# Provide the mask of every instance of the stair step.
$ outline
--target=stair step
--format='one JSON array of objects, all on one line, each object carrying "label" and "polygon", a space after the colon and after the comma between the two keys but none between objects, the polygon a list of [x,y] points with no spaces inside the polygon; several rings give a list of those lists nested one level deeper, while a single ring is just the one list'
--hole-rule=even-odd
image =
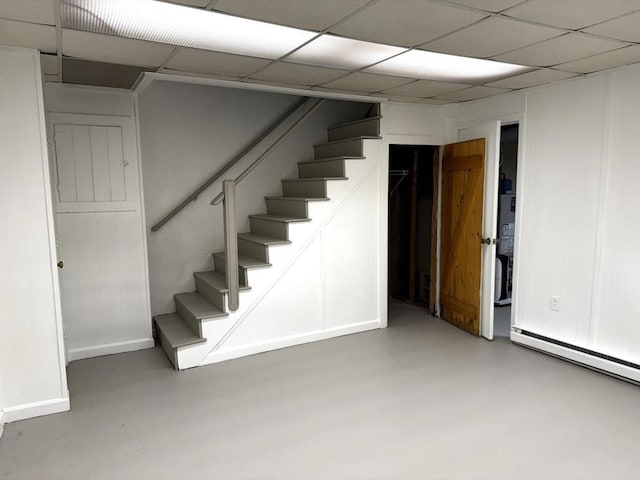
[{"label": "stair step", "polygon": [[214,305],[204,297],[197,292],[189,292],[174,295],[177,312],[191,328],[194,332],[201,336],[201,321],[215,318],[226,317],[227,314]]},{"label": "stair step", "polygon": [[[244,268],[254,268],[269,267],[272,265],[259,259],[245,255],[239,253],[238,258],[239,267]],[[224,262],[226,255],[224,251],[212,253],[215,261],[216,257]]]},{"label": "stair step", "polygon": [[[222,312],[226,312],[226,294],[228,291],[225,275],[215,271],[208,271],[204,272],[198,272],[194,273],[197,292]],[[240,291],[251,289],[243,285],[241,279]]]},{"label": "stair step", "polygon": [[157,330],[160,342],[163,348],[176,368],[178,369],[176,353],[177,348],[193,345],[206,342],[206,338],[201,338],[193,332],[191,328],[187,325],[179,315],[175,313],[159,315],[153,317]]},{"label": "stair step", "polygon": [[328,177],[345,177],[345,162],[344,157],[336,157],[338,158],[324,159],[320,161],[306,162],[298,163],[299,179],[307,178]]},{"label": "stair step", "polygon": [[380,136],[357,136],[359,137],[347,138],[329,142],[322,144],[314,145],[314,159],[324,159],[339,156],[362,156],[363,152],[363,139],[380,139]]},{"label": "stair step", "polygon": [[293,197],[285,197],[269,196],[265,197],[268,214],[288,216],[303,218],[308,218],[308,202],[313,201],[328,201],[328,198],[315,198]]},{"label": "stair step", "polygon": [[[304,218],[288,217],[265,214],[260,215],[249,215],[251,233],[268,236],[274,238],[285,240],[288,240],[289,224],[292,223],[305,222],[310,221],[310,219]],[[262,258],[266,261],[266,257],[259,256],[256,258]]]},{"label": "stair step", "polygon": [[[288,240],[280,238],[274,237],[264,232],[258,233],[254,232],[239,234],[238,237],[238,252],[262,260],[267,263],[269,262],[269,245],[287,244],[290,243]],[[271,226],[268,224],[267,229]]]},{"label": "stair step", "polygon": [[326,198],[327,191],[326,182],[330,180],[347,180],[347,177],[318,177],[314,178],[292,179],[283,179],[282,182],[283,197]]},{"label": "stair step", "polygon": [[242,233],[237,236],[241,239],[254,243],[262,245],[277,245],[288,244],[292,243],[288,240],[284,240],[277,238],[250,232],[248,233]]},{"label": "stair step", "polygon": [[[225,275],[215,271],[205,271],[203,272],[198,272],[194,273],[194,276],[199,279],[206,283],[211,287],[217,290],[222,293],[227,293],[228,289],[226,283],[226,279]],[[240,290],[250,290],[249,286],[244,285],[240,284]]]},{"label": "stair step", "polygon": [[381,116],[373,116],[362,119],[338,125],[328,129],[328,141],[333,141],[361,136],[380,136],[380,122]]}]

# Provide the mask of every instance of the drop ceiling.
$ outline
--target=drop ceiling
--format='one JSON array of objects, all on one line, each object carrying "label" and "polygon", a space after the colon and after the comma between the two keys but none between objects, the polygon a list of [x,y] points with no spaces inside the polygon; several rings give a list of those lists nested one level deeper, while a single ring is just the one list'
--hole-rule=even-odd
[{"label": "drop ceiling", "polygon": [[[389,98],[396,101],[438,104],[469,101],[616,67],[640,62],[640,0],[175,0],[168,2],[192,9],[207,10],[299,29],[311,32],[312,41],[303,46],[306,36],[296,50],[272,55],[238,55],[222,48],[216,51],[115,36],[105,32],[96,33],[69,28],[73,23],[63,22],[61,12],[67,0],[0,0],[0,44],[35,48],[41,50],[43,71],[46,81],[128,87],[140,72],[149,71],[299,88],[327,92],[343,92]],[[513,75],[474,81],[446,81],[427,75],[402,73],[384,68],[386,59],[408,49],[442,53],[519,64],[529,69]],[[362,47],[362,41],[389,45],[380,58],[373,56]],[[323,49],[332,49],[336,52],[330,62],[318,56]],[[115,0],[92,0],[96,4]]]}]

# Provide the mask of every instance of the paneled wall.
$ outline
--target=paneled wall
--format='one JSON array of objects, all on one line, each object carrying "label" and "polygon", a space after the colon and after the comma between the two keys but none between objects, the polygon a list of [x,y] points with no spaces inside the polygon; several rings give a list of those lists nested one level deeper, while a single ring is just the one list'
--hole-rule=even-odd
[{"label": "paneled wall", "polygon": [[0,328],[0,423],[66,410],[69,406],[62,340],[62,328],[59,309],[55,243],[51,202],[39,54],[35,51],[0,46],[0,205]]}]

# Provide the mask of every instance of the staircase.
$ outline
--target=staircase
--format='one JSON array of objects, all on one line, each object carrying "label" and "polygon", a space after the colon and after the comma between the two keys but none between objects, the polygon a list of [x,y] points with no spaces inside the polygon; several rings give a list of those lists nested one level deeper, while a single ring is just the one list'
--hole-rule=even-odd
[{"label": "staircase", "polygon": [[[313,222],[309,215],[309,204],[316,202],[330,202],[327,193],[328,185],[333,182],[348,182],[345,165],[351,161],[364,161],[363,148],[366,139],[380,139],[380,117],[377,109],[372,116],[328,129],[328,142],[314,146],[314,160],[298,163],[298,179],[282,179],[282,196],[265,196],[267,214],[250,215],[250,232],[238,234],[240,297],[240,311],[243,307],[243,294],[251,289],[249,271],[271,268],[270,252],[274,247],[291,246],[290,227],[295,224]],[[225,275],[225,252],[215,252],[213,256],[214,271],[194,272],[196,292],[174,294],[176,312],[154,316],[156,338],[162,346],[176,369],[188,368],[195,365],[182,365],[180,352],[208,342],[203,332],[209,322],[219,322],[230,316],[227,307],[227,290]]]}]

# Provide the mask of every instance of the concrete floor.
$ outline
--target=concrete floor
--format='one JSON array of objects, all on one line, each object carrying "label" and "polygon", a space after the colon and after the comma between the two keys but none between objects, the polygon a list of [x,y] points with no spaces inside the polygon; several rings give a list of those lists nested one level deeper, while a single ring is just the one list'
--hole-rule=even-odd
[{"label": "concrete floor", "polygon": [[5,479],[445,479],[640,479],[640,387],[511,344],[504,338],[491,342],[473,337],[410,306],[396,303],[391,305],[390,328],[276,351],[182,372],[173,371],[163,353],[156,349],[74,362],[68,367],[72,412],[8,424],[0,444],[0,478]]},{"label": "concrete floor", "polygon": [[507,306],[500,306],[494,308],[494,337],[503,337],[510,338],[511,322],[511,306],[509,305]]}]

